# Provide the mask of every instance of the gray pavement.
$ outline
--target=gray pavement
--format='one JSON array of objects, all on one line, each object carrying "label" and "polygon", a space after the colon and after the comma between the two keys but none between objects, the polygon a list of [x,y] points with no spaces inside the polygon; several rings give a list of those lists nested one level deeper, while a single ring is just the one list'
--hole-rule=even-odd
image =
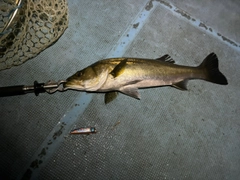
[{"label": "gray pavement", "polygon": [[[240,125],[239,116],[240,112],[239,73],[240,66],[239,59],[240,51],[239,20],[240,5],[238,1],[193,1],[185,0],[177,1],[173,0],[167,1],[124,0],[120,1],[83,1],[73,0],[68,2],[69,6],[69,27],[57,42],[34,58],[21,65],[8,70],[0,71],[0,86],[5,86],[22,84],[31,85],[34,80],[43,81],[65,79],[77,71],[103,58],[119,56],[153,58],[168,54],[179,64],[193,66],[198,66],[209,53],[215,52],[219,59],[219,67],[230,82],[226,87],[199,80],[188,81],[188,91],[181,91],[171,87],[165,87],[140,90],[141,100],[137,100],[121,94],[113,102],[104,105],[104,94],[98,93],[87,94],[83,92],[69,91],[62,93],[33,95],[29,94],[22,96],[0,98],[0,134],[1,140],[0,153],[1,157],[0,168],[0,179],[67,179],[240,179]],[[69,131],[75,127],[95,126],[98,133],[90,135],[69,135]]]}]

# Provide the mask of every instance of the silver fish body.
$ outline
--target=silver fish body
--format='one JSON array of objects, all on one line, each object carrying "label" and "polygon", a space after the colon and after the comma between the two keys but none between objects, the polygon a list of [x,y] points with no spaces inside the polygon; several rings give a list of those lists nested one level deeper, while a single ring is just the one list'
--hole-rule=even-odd
[{"label": "silver fish body", "polygon": [[76,73],[72,76],[67,79],[65,84],[65,88],[79,90],[83,91],[98,92],[121,92],[132,97],[140,99],[140,96],[138,92],[138,88],[145,88],[163,86],[169,85],[183,90],[187,90],[186,85],[187,80],[194,79],[201,79],[215,83],[220,84],[227,85],[227,80],[223,74],[219,71],[218,66],[218,61],[217,56],[213,53],[212,53],[206,57],[200,66],[196,67],[192,67],[179,65],[174,64],[174,61],[167,55],[157,59],[124,58],[114,58],[101,60],[95,63]]}]

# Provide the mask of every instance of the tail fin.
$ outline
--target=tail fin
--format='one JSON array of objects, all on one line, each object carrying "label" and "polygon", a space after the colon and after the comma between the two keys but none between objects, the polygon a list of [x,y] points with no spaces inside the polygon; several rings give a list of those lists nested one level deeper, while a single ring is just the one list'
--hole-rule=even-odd
[{"label": "tail fin", "polygon": [[223,85],[227,85],[228,83],[228,82],[225,76],[219,71],[218,66],[218,59],[215,53],[211,53],[205,58],[199,67],[200,68],[204,69],[206,73],[206,80],[210,82]]}]

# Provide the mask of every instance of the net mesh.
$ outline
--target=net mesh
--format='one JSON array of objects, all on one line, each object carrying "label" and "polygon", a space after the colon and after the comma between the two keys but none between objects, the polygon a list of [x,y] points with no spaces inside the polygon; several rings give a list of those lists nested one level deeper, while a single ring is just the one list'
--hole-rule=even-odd
[{"label": "net mesh", "polygon": [[30,59],[34,57],[42,51],[58,40],[58,39],[64,32],[68,25],[68,8],[66,0],[53,0],[49,1],[45,0],[24,0],[20,1],[12,0],[4,0],[0,2],[0,34],[0,70],[10,68],[13,66],[19,65]]}]

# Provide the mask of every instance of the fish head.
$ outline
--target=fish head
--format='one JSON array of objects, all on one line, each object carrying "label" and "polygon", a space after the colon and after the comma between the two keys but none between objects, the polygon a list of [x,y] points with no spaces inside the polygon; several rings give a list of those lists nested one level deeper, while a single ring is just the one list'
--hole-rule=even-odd
[{"label": "fish head", "polygon": [[96,91],[105,81],[103,78],[101,74],[97,74],[97,72],[91,66],[77,72],[73,75],[71,77],[67,78],[66,82],[63,86],[67,89],[72,89],[86,91]]}]

